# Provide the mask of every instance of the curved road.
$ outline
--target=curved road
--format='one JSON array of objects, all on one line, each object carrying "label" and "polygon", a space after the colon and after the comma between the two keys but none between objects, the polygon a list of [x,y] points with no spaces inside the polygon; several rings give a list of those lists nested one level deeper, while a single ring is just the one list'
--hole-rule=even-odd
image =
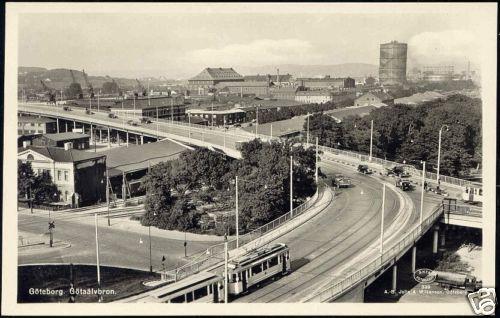
[{"label": "curved road", "polygon": [[[234,302],[297,302],[327,280],[331,280],[334,271],[341,266],[349,262],[361,251],[365,249],[380,237],[380,215],[382,199],[382,188],[380,182],[371,177],[361,175],[349,168],[339,165],[323,164],[322,169],[328,176],[334,173],[341,173],[350,177],[355,187],[338,191],[337,196],[330,207],[302,226],[280,238],[278,242],[284,242],[289,246],[292,259],[292,273],[251,292],[247,295],[237,298]],[[388,227],[394,220],[399,209],[399,199],[393,191],[386,189],[386,197],[384,226]]]}]

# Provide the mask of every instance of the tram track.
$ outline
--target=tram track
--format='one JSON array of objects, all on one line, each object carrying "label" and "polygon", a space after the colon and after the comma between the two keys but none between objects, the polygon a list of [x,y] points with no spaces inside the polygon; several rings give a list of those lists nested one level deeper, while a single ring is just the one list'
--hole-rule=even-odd
[{"label": "tram track", "polygon": [[[373,243],[373,238],[367,235],[360,240],[356,240],[341,250],[328,257],[320,263],[314,262],[315,268],[322,267],[331,262],[331,259],[343,254],[362,242],[362,245],[353,252],[339,259],[340,260],[318,273],[304,272],[299,269],[295,272],[301,274],[291,281],[288,277],[283,277],[288,280],[285,285],[277,283],[264,286],[266,290],[272,287],[269,286],[275,286],[277,287],[263,294],[257,291],[253,294],[236,299],[237,302],[259,301],[264,302],[272,302],[286,295],[295,294],[297,290],[304,289],[305,285],[310,284],[311,280],[323,277],[331,279],[332,275],[327,275],[333,268],[343,264],[352,259],[354,255],[359,253],[359,250],[364,250]],[[363,209],[365,211],[370,211],[370,213],[365,215],[361,220],[357,219],[350,222],[346,227],[346,229],[337,234],[333,241],[327,241],[319,246],[315,246],[315,250],[311,253],[306,254],[302,258],[310,259],[314,258],[316,260],[330,253],[342,243],[353,239],[353,235],[368,224],[379,211],[381,204],[380,199],[376,199],[368,206]],[[397,218],[394,214],[397,209],[398,204],[398,200],[393,200],[393,206],[389,209],[393,217],[389,220],[393,221]],[[349,201],[350,197],[349,195],[346,203],[336,214],[337,217],[347,210],[350,206]],[[372,184],[365,183],[364,186],[375,192],[380,189]],[[293,246],[296,241],[302,239],[296,236],[288,245]],[[368,228],[370,232],[379,227],[378,224]],[[312,276],[307,280],[302,282],[298,281],[305,276]],[[318,255],[317,250],[323,250]],[[326,250],[324,246],[330,246]],[[343,239],[336,239],[341,237]],[[277,295],[272,295],[278,293]]]}]

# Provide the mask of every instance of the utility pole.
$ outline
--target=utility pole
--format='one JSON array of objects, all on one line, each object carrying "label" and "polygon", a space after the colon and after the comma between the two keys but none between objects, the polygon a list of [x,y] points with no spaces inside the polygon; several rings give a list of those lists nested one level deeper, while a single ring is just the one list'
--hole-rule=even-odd
[{"label": "utility pole", "polygon": [[95,213],[95,231],[96,251],[96,255],[97,275],[97,280],[98,298],[98,302],[102,302],[102,297],[99,293],[101,285],[100,282],[100,271],[99,256],[99,252],[98,233],[98,224],[97,213]]},{"label": "utility pole", "polygon": [[[159,139],[159,118],[158,107],[156,104],[156,120],[157,126],[156,124],[157,132],[157,142]],[[149,99],[149,96],[148,97]]]},{"label": "utility pole", "polygon": [[290,156],[290,212],[294,211],[293,210],[293,158],[294,157]]},{"label": "utility pole", "polygon": [[425,182],[425,170],[426,162],[424,161],[420,162],[423,164],[422,175],[422,181],[421,193],[420,212],[419,223],[420,227],[422,226],[423,216],[423,208],[424,200]]},{"label": "utility pole", "polygon": [[437,177],[436,181],[438,182],[438,186],[439,188],[440,180],[440,160],[441,146],[442,130],[445,126],[447,131],[449,129],[447,125],[442,125],[439,131],[438,147],[438,151],[437,168]]},{"label": "utility pole", "polygon": [[228,301],[228,246],[227,237],[224,243],[224,301],[227,305]]},{"label": "utility pole", "polygon": [[238,216],[239,212],[238,203],[239,205],[239,200],[238,195],[239,197],[238,190],[238,176],[236,176],[235,179],[235,189],[236,193],[235,198],[235,208],[236,234],[236,248],[240,247],[239,246],[239,220]]},{"label": "utility pole", "polygon": [[109,212],[110,208],[110,200],[109,183],[109,177],[108,170],[106,167],[106,193],[107,211],[107,222],[109,227],[110,225],[110,216]]},{"label": "utility pole", "polygon": [[319,178],[318,171],[318,147],[318,137],[316,137],[316,147],[315,164],[315,180],[317,187],[318,185],[318,176]]},{"label": "utility pole", "polygon": [[383,253],[383,246],[384,228],[384,219],[385,201],[385,184],[383,184],[382,204],[381,217],[381,227],[380,246],[380,253],[382,259]]},{"label": "utility pole", "polygon": [[149,257],[150,269],[150,273],[154,272],[153,271],[152,262],[152,250],[151,233],[151,225],[148,226],[149,242]]},{"label": "utility pole", "polygon": [[309,117],[310,117],[308,112],[307,117],[307,129],[306,146],[308,149],[309,145]]},{"label": "utility pole", "polygon": [[372,159],[372,154],[373,138],[373,120],[371,120],[371,124],[370,137],[370,151],[369,160],[371,163]]},{"label": "utility pole", "polygon": [[183,244],[184,246],[185,258],[187,258],[187,231],[183,232],[185,233],[184,238],[184,244]]}]

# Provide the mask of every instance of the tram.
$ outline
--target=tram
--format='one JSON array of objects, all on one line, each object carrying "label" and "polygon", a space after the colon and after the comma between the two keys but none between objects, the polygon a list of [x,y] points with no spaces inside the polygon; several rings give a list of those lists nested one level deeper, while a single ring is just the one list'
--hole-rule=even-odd
[{"label": "tram", "polygon": [[290,256],[288,246],[282,243],[279,243],[269,247],[264,247],[248,253],[228,263],[228,293],[233,296],[239,295],[248,291],[249,288],[269,278],[275,277],[279,275],[285,275],[289,273],[291,269],[290,264]]},{"label": "tram", "polygon": [[150,292],[147,297],[141,299],[138,301],[146,303],[150,302],[163,303],[188,303],[192,302],[197,303],[213,303],[224,302],[224,292],[223,277],[210,272],[200,272],[173,283]]},{"label": "tram", "polygon": [[471,185],[467,185],[462,193],[462,200],[466,202],[483,202],[483,200],[482,185],[476,184],[469,184]]}]

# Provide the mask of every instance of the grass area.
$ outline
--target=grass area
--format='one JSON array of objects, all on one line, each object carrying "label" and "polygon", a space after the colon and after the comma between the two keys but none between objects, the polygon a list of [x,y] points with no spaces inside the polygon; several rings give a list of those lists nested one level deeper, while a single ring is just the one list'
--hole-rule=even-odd
[{"label": "grass area", "polygon": [[[70,291],[71,273],[69,265],[29,265],[29,266],[18,266],[18,303],[25,303],[70,302]],[[146,280],[159,279],[159,275],[137,270],[102,266],[100,267],[101,285],[101,290],[106,292],[103,296],[103,301],[108,302],[136,294],[152,288],[145,286],[141,283]],[[74,290],[81,292],[75,295],[75,302],[98,302],[98,297],[95,291],[97,288],[96,267],[91,265],[73,265],[73,274]]]}]

